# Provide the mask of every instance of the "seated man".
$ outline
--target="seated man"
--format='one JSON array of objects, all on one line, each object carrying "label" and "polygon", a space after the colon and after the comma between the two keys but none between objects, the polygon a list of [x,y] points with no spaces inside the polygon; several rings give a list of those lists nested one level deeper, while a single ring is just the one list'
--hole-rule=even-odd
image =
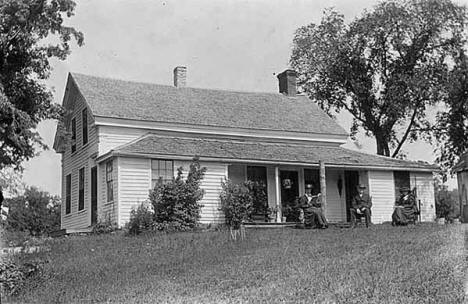
[{"label": "seated man", "polygon": [[395,207],[394,211],[392,215],[392,225],[406,225],[411,222],[415,222],[419,213],[416,204],[416,200],[414,196],[410,193],[410,189],[407,187],[402,187],[400,190],[400,197],[395,203]]},{"label": "seated man", "polygon": [[352,200],[350,209],[351,221],[351,228],[354,228],[356,224],[356,217],[360,217],[364,216],[366,220],[366,227],[368,227],[371,222],[371,214],[372,200],[370,196],[363,191],[367,188],[361,184],[357,187],[358,193]]},{"label": "seated man", "polygon": [[304,211],[304,224],[306,228],[318,228],[323,229],[328,228],[328,224],[326,219],[322,212],[321,205],[320,194],[313,196],[312,191],[313,186],[311,184],[307,184],[305,188],[305,193],[299,200],[299,204]]}]

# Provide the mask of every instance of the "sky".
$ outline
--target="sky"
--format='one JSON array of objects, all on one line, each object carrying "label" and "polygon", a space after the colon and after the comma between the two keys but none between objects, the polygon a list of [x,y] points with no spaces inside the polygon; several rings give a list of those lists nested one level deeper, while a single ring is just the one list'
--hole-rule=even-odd
[{"label": "sky", "polygon": [[[61,104],[68,71],[134,81],[172,85],[172,71],[174,67],[182,65],[187,67],[187,86],[203,88],[267,92],[278,92],[276,74],[288,69],[294,31],[300,26],[319,22],[325,8],[333,7],[345,15],[346,20],[352,20],[365,9],[370,9],[378,1],[366,0],[337,0],[333,1],[317,0],[309,1],[287,0],[238,1],[230,0],[180,0],[175,1],[133,0],[79,0],[73,17],[65,22],[84,32],[85,44],[81,48],[73,44],[71,55],[64,61],[52,61],[53,70],[47,85],[54,93],[54,101]],[[23,179],[27,185],[33,185],[53,194],[60,194],[60,175],[61,157],[52,149],[56,123],[52,121],[45,121],[38,126],[38,130],[45,142],[50,148],[25,164]],[[434,158],[431,147],[423,143],[404,145],[409,159],[433,162]],[[375,141],[360,134],[358,138],[364,152],[375,153]],[[342,114],[337,120],[345,129],[349,130],[350,119]],[[457,187],[453,178],[449,183],[449,188]],[[351,148],[357,147],[350,141],[347,146]],[[467,0],[459,3],[467,4]]]}]

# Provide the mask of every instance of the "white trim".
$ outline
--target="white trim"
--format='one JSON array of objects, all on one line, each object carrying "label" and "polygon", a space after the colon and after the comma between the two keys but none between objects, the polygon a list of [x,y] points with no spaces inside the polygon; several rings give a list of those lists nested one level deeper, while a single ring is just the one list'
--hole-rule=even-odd
[{"label": "white trim", "polygon": [[[319,164],[299,162],[278,161],[274,160],[264,161],[266,160],[244,159],[218,158],[212,157],[206,157],[200,156],[200,159],[204,161],[221,162],[235,163],[252,164],[278,165],[285,166],[297,166],[318,168]],[[407,167],[373,166],[359,165],[335,164],[325,163],[326,167],[333,168],[355,169],[364,170],[398,171],[428,172],[433,172],[437,170],[430,168],[417,168]],[[99,163],[102,162],[111,157],[116,156],[136,157],[145,158],[163,158],[177,160],[191,160],[193,156],[187,156],[164,154],[159,154],[155,153],[149,154],[129,153],[110,150],[108,153],[102,155],[95,160]]]},{"label": "white trim", "polygon": [[280,141],[282,140],[289,141],[308,141],[330,143],[338,144],[340,145],[346,143],[348,135],[332,134],[311,133],[261,129],[235,128],[215,126],[194,125],[190,124],[175,123],[147,121],[105,117],[94,115],[95,125],[119,127],[126,127],[134,129],[143,129],[157,131],[162,131],[192,134],[202,134],[219,138],[246,138],[246,137],[259,139]]},{"label": "white trim", "polygon": [[276,198],[277,216],[277,222],[281,222],[281,204],[282,206],[281,198],[280,179],[280,175],[279,177],[280,171],[279,166],[275,166],[275,176],[276,194]]},{"label": "white trim", "polygon": [[[114,169],[115,168],[117,168],[117,175],[116,173],[117,179],[117,197],[113,198],[114,203],[117,203],[116,209],[117,215],[117,226],[121,228],[121,219],[120,204],[121,192],[120,194],[121,188],[121,171],[122,171],[120,167],[120,157],[115,157],[115,165],[113,160],[113,171]],[[113,172],[113,176],[115,173]],[[115,190],[114,188],[114,192],[115,194]]]}]

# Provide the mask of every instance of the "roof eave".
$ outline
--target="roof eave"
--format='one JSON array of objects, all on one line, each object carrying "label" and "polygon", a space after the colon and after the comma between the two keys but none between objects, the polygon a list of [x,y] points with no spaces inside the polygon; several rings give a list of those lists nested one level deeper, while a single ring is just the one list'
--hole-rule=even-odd
[{"label": "roof eave", "polygon": [[[202,161],[218,162],[254,164],[279,165],[311,167],[318,167],[319,163],[296,162],[292,161],[272,160],[250,159],[229,158],[217,157],[207,157],[202,155],[198,155]],[[402,171],[423,172],[432,173],[438,171],[439,167],[432,166],[423,168],[419,167],[377,166],[340,163],[325,163],[325,166],[331,168],[358,169],[376,170],[385,171]],[[191,160],[194,156],[154,153],[141,153],[113,150],[96,158],[99,163],[111,157],[122,156],[126,157],[149,158],[160,158],[180,160]]]}]

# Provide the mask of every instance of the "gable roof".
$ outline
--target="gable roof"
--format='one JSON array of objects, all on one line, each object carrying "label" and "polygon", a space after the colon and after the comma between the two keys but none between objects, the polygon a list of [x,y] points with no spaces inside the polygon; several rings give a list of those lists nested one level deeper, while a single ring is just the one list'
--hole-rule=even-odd
[{"label": "gable roof", "polygon": [[127,81],[90,76],[75,73],[71,75],[95,116],[148,121],[246,129],[285,131],[348,136],[347,132],[325,113],[313,102],[304,96],[288,97],[278,93],[263,93],[241,92],[193,88],[179,88],[171,86]]},{"label": "gable roof", "polygon": [[341,167],[348,167],[375,168],[383,170],[406,170],[433,171],[438,170],[437,166],[422,162],[409,161],[380,156],[359,152],[336,146],[321,146],[305,144],[273,143],[223,139],[200,138],[165,136],[149,133],[134,141],[117,148],[110,153],[115,156],[120,155],[153,157],[160,156],[180,156],[191,158],[196,155],[205,158],[237,162],[262,162],[274,164],[298,164],[318,165],[322,159],[327,165],[333,165]]}]

